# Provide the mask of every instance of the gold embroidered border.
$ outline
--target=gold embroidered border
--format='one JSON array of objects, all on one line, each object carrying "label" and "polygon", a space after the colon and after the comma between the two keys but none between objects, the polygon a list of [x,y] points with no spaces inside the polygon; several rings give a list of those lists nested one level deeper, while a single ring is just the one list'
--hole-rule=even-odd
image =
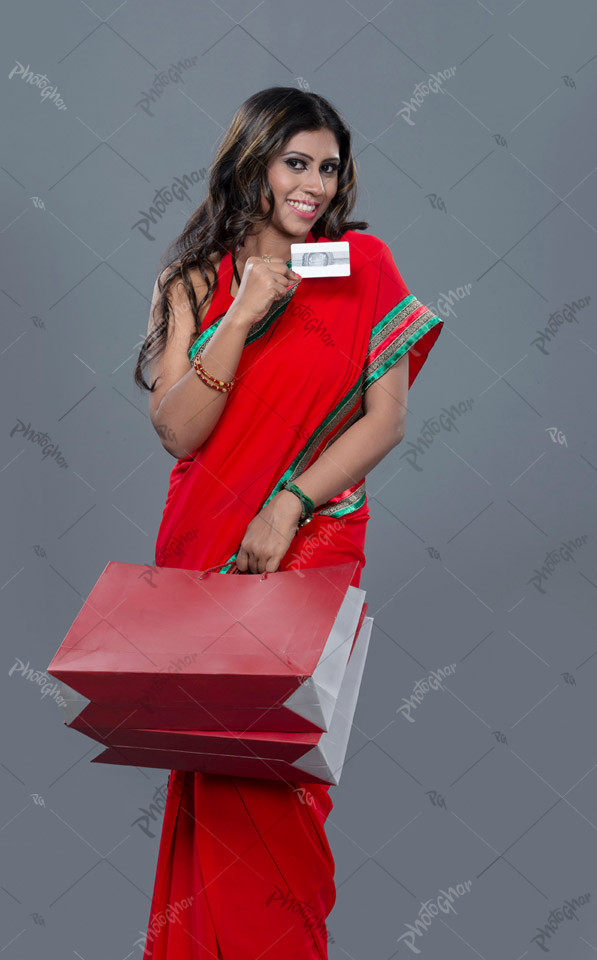
[{"label": "gold embroidered border", "polygon": [[346,497],[339,501],[332,503],[329,506],[314,510],[314,516],[321,515],[330,516],[341,515],[355,511],[361,504],[357,502],[362,500],[366,493],[365,484],[365,479],[357,489]]},{"label": "gold embroidered border", "polygon": [[[407,340],[411,338],[424,324],[434,317],[430,310],[426,308],[424,312],[415,320],[406,327],[365,369],[365,381],[373,376],[378,369],[382,366],[387,359],[395,354]],[[388,335],[388,330],[383,337],[380,333],[375,339],[378,343],[384,340]]]},{"label": "gold embroidered border", "polygon": [[388,320],[371,340],[369,345],[368,354],[375,350],[377,346],[385,340],[390,332],[394,330],[402,324],[409,316],[423,305],[417,298],[412,295],[405,307]]}]

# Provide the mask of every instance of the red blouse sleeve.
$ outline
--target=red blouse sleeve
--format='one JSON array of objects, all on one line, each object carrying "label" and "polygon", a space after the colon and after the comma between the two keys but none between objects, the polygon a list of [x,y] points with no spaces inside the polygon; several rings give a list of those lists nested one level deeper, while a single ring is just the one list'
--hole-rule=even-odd
[{"label": "red blouse sleeve", "polygon": [[413,295],[409,291],[396,265],[388,244],[382,243],[379,259],[379,277],[370,338],[364,369],[363,392],[383,375],[405,352],[409,350],[409,389],[420,371],[443,326],[443,321],[435,315]]}]

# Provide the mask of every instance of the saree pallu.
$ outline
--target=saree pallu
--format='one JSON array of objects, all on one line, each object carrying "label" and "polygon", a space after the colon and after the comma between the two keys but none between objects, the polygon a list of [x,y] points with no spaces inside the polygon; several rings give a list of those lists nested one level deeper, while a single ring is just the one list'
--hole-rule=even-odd
[{"label": "saree pallu", "polygon": [[[387,246],[375,236],[348,231],[341,237],[350,243],[351,276],[304,279],[250,328],[236,373],[237,382],[212,433],[201,447],[174,465],[155,550],[155,564],[196,570],[222,564],[222,573],[230,572],[249,522],[288,480],[298,478],[336,438],[364,415],[363,398],[367,389],[408,350],[410,388],[444,324],[408,291]],[[327,785],[280,782],[173,770],[170,774],[145,951],[143,960],[326,960],[328,935],[325,920],[335,902],[334,861],[324,828],[332,803]],[[299,529],[278,569],[282,570],[359,561],[353,584],[359,586],[369,514],[364,477],[315,510],[313,522]],[[231,303],[232,257],[227,251],[218,265],[218,282],[198,336],[189,350],[189,362],[210,337]],[[315,242],[310,231],[305,242]]]}]

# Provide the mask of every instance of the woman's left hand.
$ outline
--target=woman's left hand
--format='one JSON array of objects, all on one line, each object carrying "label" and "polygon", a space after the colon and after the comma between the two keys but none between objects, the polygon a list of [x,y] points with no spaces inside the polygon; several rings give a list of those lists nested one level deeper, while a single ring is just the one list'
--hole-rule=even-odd
[{"label": "woman's left hand", "polygon": [[302,509],[300,501],[294,494],[286,490],[280,490],[249,524],[237,554],[236,565],[240,572],[248,571],[252,573],[275,572],[288,549],[292,540],[296,533]]}]

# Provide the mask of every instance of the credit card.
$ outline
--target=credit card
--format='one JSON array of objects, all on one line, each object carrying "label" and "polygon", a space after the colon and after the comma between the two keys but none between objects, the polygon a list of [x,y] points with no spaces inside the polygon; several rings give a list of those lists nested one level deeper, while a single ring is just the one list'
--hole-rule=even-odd
[{"label": "credit card", "polygon": [[347,241],[322,241],[314,243],[291,243],[291,250],[292,270],[303,278],[319,277],[350,276],[350,266],[349,245]]}]

